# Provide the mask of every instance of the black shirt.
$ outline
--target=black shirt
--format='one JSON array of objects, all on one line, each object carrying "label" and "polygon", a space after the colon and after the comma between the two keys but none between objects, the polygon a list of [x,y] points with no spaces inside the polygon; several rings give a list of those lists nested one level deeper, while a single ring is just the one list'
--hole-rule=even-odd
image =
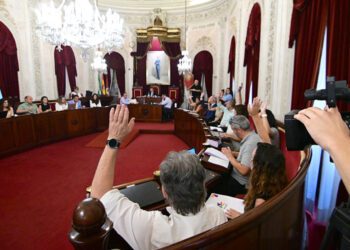
[{"label": "black shirt", "polygon": [[42,112],[46,112],[44,111],[51,109],[51,106],[48,104],[40,104]]},{"label": "black shirt", "polygon": [[[196,98],[200,98],[201,92],[193,91],[191,91],[193,99],[195,100]],[[190,89],[198,90],[202,91],[202,87],[198,84],[196,86],[194,83]]]}]

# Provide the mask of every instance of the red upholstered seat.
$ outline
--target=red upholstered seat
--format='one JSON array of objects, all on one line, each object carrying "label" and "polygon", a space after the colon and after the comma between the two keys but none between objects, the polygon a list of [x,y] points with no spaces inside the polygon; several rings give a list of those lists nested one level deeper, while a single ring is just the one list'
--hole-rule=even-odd
[{"label": "red upholstered seat", "polygon": [[179,88],[177,87],[169,87],[169,91],[168,94],[169,98],[173,100],[178,101],[179,97]]},{"label": "red upholstered seat", "polygon": [[155,95],[160,96],[161,94],[161,90],[159,85],[151,85],[150,88],[153,88]]},{"label": "red upholstered seat", "polygon": [[133,87],[133,98],[134,98],[138,97],[143,96],[143,87]]},{"label": "red upholstered seat", "polygon": [[52,111],[56,111],[55,107],[55,103],[49,103],[50,107]]}]

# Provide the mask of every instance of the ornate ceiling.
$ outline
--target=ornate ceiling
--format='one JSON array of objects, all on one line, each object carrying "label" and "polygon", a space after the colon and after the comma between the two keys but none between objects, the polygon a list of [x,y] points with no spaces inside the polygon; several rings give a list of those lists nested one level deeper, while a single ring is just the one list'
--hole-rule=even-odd
[{"label": "ornate ceiling", "polygon": [[[120,11],[141,12],[148,12],[156,8],[160,8],[166,11],[184,11],[185,5],[185,0],[98,0],[98,6],[105,8],[113,8]],[[188,12],[192,11],[208,9],[215,7],[228,0],[187,0]]]}]

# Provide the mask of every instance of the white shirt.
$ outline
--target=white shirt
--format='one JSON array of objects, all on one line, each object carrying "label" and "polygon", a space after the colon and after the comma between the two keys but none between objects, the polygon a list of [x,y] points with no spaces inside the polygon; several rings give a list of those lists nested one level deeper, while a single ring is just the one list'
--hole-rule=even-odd
[{"label": "white shirt", "polygon": [[161,102],[160,104],[164,106],[166,108],[171,109],[172,107],[172,101],[169,97],[165,97]]},{"label": "white shirt", "polygon": [[57,111],[61,111],[69,109],[68,108],[68,103],[63,104],[55,103],[55,110]]},{"label": "white shirt", "polygon": [[225,214],[219,207],[209,206],[204,206],[197,214],[193,215],[184,216],[177,213],[171,208],[166,208],[171,216],[166,216],[158,211],[146,211],[141,209],[138,204],[132,202],[116,189],[107,192],[100,200],[104,204],[108,218],[112,220],[114,229],[126,240],[133,249],[158,249],[185,239],[208,230],[227,221]]},{"label": "white shirt", "polygon": [[90,100],[90,108],[97,107],[101,107],[101,103],[99,100],[98,104],[96,104]]}]

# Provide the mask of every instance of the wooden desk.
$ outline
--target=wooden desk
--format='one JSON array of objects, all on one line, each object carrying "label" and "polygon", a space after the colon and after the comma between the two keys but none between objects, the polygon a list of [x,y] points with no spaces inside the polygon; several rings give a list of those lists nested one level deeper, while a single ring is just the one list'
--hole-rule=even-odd
[{"label": "wooden desk", "polygon": [[149,104],[129,104],[128,106],[130,114],[130,117],[135,117],[136,121],[149,122],[161,122],[162,120],[162,106],[157,104],[153,105]]},{"label": "wooden desk", "polygon": [[161,97],[151,97],[139,96],[141,97],[136,97],[138,103],[141,104],[150,104],[159,103],[163,100],[162,99]]},{"label": "wooden desk", "polygon": [[0,119],[0,158],[6,156],[10,155],[29,149],[46,144],[56,142],[61,140],[105,130],[108,128],[109,107],[104,107],[100,108],[91,108],[75,110],[69,110],[57,112],[51,112],[32,115],[26,115],[5,119]]}]

